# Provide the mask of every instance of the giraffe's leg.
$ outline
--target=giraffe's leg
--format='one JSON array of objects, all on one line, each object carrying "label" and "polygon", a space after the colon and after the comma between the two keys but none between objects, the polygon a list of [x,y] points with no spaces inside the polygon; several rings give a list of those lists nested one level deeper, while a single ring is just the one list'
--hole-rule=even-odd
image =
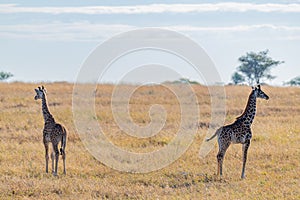
[{"label": "giraffe's leg", "polygon": [[219,151],[217,155],[218,169],[217,175],[223,176],[222,175],[222,170],[223,162],[226,151],[228,148],[230,144],[231,143],[219,143]]},{"label": "giraffe's leg", "polygon": [[244,179],[245,177],[245,169],[247,158],[247,152],[250,145],[250,140],[248,140],[244,143],[246,144],[243,144],[243,164],[241,178]]},{"label": "giraffe's leg", "polygon": [[46,169],[46,173],[48,173],[48,168],[49,154],[49,147],[48,142],[45,142],[44,140],[45,154],[45,159]]},{"label": "giraffe's leg", "polygon": [[61,146],[61,148],[60,149],[63,161],[63,173],[66,174],[66,155],[65,151],[66,143],[66,132],[64,128],[62,131]]},{"label": "giraffe's leg", "polygon": [[54,162],[55,154],[53,150],[52,151],[51,155],[52,165],[52,173],[54,173]]},{"label": "giraffe's leg", "polygon": [[217,164],[218,162],[217,171],[217,176],[221,175],[220,174],[220,167],[221,157],[220,150],[217,155]]},{"label": "giraffe's leg", "polygon": [[223,162],[224,154],[220,149],[217,155],[218,169],[217,174],[218,176],[222,176],[222,166]]},{"label": "giraffe's leg", "polygon": [[59,153],[57,144],[53,144],[53,149],[55,153],[55,169],[53,175],[57,176],[55,175],[57,175],[58,161],[59,157]]},{"label": "giraffe's leg", "polygon": [[66,170],[65,163],[66,156],[65,151],[62,151],[63,167],[63,173],[66,174]]}]

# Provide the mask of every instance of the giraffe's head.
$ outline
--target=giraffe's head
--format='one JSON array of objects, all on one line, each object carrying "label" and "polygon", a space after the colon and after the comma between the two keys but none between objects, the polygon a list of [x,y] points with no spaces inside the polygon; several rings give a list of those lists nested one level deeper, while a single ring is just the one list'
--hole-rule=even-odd
[{"label": "giraffe's head", "polygon": [[269,96],[262,91],[260,85],[257,85],[257,87],[252,87],[254,95],[258,98],[261,98],[267,100],[269,99]]},{"label": "giraffe's head", "polygon": [[35,100],[42,99],[44,96],[46,92],[46,91],[44,87],[44,86],[40,87],[37,87],[39,88],[35,89],[36,94],[34,98]]}]

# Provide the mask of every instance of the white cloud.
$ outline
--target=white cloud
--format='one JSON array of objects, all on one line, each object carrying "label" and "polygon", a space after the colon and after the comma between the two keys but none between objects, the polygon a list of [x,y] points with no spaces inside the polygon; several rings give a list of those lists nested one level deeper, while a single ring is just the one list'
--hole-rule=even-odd
[{"label": "white cloud", "polygon": [[248,3],[228,2],[222,3],[214,3],[192,4],[151,4],[147,5],[125,6],[93,6],[71,7],[27,7],[19,6],[15,4],[0,4],[0,13],[35,13],[58,14],[66,14],[70,13],[77,14],[137,14],[162,13],[184,13],[207,12],[245,12],[249,11],[264,12],[278,12],[291,13],[300,12],[300,4],[296,3],[284,4],[269,3],[261,4]]},{"label": "white cloud", "polygon": [[133,26],[117,24],[113,25],[99,24],[92,24],[87,22],[69,23],[64,23],[57,22],[49,24],[27,24],[5,25],[0,25],[0,37],[13,38],[27,39],[42,40],[65,41],[98,41],[113,36],[114,34],[130,30],[135,28]]},{"label": "white cloud", "polygon": [[[70,41],[102,41],[111,37],[116,34],[126,31],[144,27],[139,27],[135,26],[118,24],[93,24],[88,22],[66,23],[57,22],[49,24],[28,24],[6,25],[0,25],[0,38],[7,38],[30,39],[37,40]],[[259,24],[255,25],[218,26],[203,27],[201,26],[192,26],[182,25],[158,27],[181,32],[192,36],[195,35],[223,38],[230,37],[234,38],[239,37],[251,36],[251,38],[273,39],[296,40],[300,40],[300,26],[278,26],[271,24]]]},{"label": "white cloud", "polygon": [[179,31],[198,31],[217,32],[238,32],[253,31],[261,29],[267,29],[275,31],[299,31],[300,33],[300,27],[296,26],[278,26],[271,24],[258,24],[254,25],[247,25],[227,26],[208,27],[194,26],[172,26],[168,28],[170,28]]}]

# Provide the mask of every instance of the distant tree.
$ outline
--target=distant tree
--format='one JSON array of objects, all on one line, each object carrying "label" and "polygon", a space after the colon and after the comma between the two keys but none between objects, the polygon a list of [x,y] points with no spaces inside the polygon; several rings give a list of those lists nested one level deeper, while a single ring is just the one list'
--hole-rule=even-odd
[{"label": "distant tree", "polygon": [[1,71],[0,74],[0,81],[6,80],[7,79],[14,76],[12,75],[14,74],[8,73],[10,72],[5,72]]},{"label": "distant tree", "polygon": [[179,81],[183,83],[195,84],[199,84],[199,82],[190,80],[191,79],[185,78],[180,78]]},{"label": "distant tree", "polygon": [[247,55],[242,56],[238,59],[241,64],[241,65],[237,67],[237,72],[240,72],[241,74],[250,85],[257,84],[259,84],[263,78],[264,79],[271,80],[275,78],[275,76],[272,76],[270,71],[272,67],[274,67],[280,64],[284,63],[284,61],[277,61],[268,56],[269,50],[264,50],[266,51],[261,51],[257,53],[253,52],[249,52],[245,54]]},{"label": "distant tree", "polygon": [[237,72],[235,72],[232,76],[231,78],[234,84],[236,85],[244,82],[245,80],[244,76],[243,76]]},{"label": "distant tree", "polygon": [[191,81],[190,79],[186,78],[181,78],[178,80],[176,80],[171,83],[179,84],[183,84],[181,83],[188,84],[201,84],[199,82],[195,81]]},{"label": "distant tree", "polygon": [[298,86],[300,85],[300,76],[298,76],[285,83],[285,85]]}]

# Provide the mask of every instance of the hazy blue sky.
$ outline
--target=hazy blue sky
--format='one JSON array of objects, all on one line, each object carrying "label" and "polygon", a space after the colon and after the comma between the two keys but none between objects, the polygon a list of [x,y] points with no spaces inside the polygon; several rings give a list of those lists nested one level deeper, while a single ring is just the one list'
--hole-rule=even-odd
[{"label": "hazy blue sky", "polygon": [[[75,81],[80,67],[91,51],[104,41],[116,34],[133,29],[148,27],[159,27],[177,31],[191,38],[204,48],[215,64],[224,82],[228,83],[232,74],[238,65],[237,58],[250,51],[270,50],[270,56],[277,60],[282,60],[286,62],[272,70],[273,74],[278,77],[270,83],[278,85],[300,74],[300,0],[262,1],[201,1],[197,0],[179,1],[101,1],[91,0],[87,1],[77,0],[63,1],[59,0],[45,1],[15,1],[1,0],[0,5],[0,71],[8,71],[14,74],[12,81],[27,81],[31,82],[46,81]],[[182,75],[188,78],[201,81],[194,73],[181,67]],[[113,71],[105,77],[106,81],[115,82],[116,78]],[[166,79],[174,79],[166,73]],[[160,74],[159,81],[165,76]],[[157,74],[157,68],[152,72]],[[136,81],[140,81],[140,75]],[[130,76],[133,80],[135,76]]]}]

